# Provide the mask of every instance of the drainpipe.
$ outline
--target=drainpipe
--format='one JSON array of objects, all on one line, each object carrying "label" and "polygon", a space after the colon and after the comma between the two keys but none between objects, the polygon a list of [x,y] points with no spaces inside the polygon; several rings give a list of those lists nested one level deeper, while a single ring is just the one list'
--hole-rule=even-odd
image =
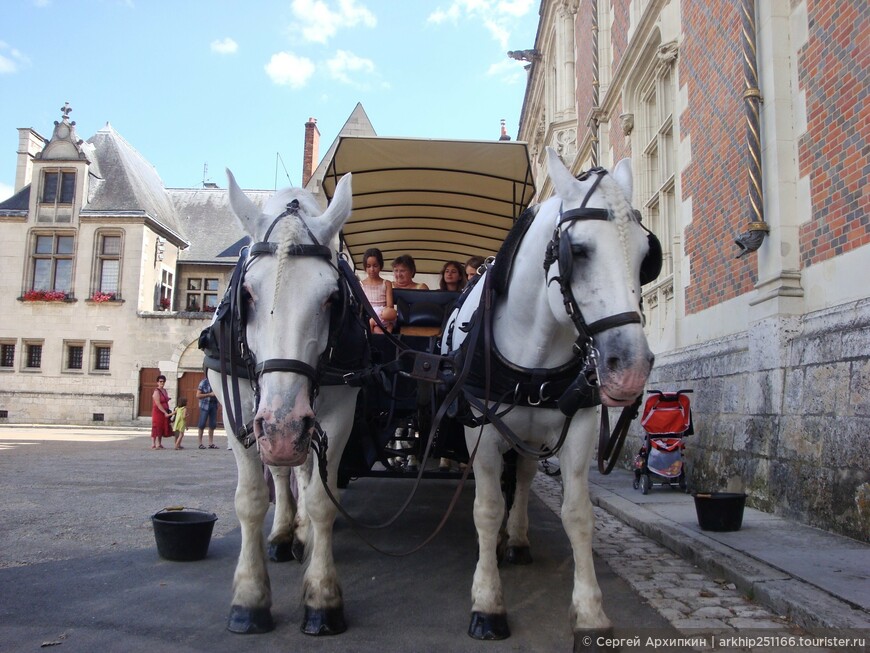
[{"label": "drainpipe", "polygon": [[[599,108],[599,93],[600,89],[599,70],[599,37],[598,14],[598,1],[594,0],[590,3],[592,14],[591,30],[592,34],[592,101],[593,111],[598,112]],[[592,143],[591,154],[591,162],[593,167],[599,166],[599,121],[596,115],[592,121],[591,129],[592,129],[591,139]]]},{"label": "drainpipe", "polygon": [[743,69],[744,75],[744,105],[746,120],[746,142],[748,158],[749,185],[748,230],[734,240],[740,249],[736,259],[758,250],[770,228],[764,220],[763,205],[761,154],[759,109],[762,99],[758,86],[756,47],[755,0],[741,0]]}]

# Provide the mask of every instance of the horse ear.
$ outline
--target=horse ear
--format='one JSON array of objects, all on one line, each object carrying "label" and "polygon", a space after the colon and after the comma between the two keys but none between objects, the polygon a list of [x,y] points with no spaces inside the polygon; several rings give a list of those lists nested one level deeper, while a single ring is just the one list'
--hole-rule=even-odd
[{"label": "horse ear", "polygon": [[628,201],[631,203],[633,191],[633,176],[631,168],[631,158],[624,158],[617,163],[612,172],[612,176],[623,190]]},{"label": "horse ear", "polygon": [[253,201],[248,198],[238,185],[231,171],[226,168],[229,186],[229,196],[231,208],[240,222],[242,227],[256,241],[258,228],[262,220],[262,213]]},{"label": "horse ear", "polygon": [[553,148],[547,147],[546,149],[548,157],[548,174],[555,188],[557,195],[563,199],[569,199],[572,195],[576,194],[577,181],[561,160],[559,156]]},{"label": "horse ear", "polygon": [[352,173],[346,173],[337,183],[332,200],[326,210],[312,227],[321,243],[328,243],[339,231],[350,216],[352,208]]}]

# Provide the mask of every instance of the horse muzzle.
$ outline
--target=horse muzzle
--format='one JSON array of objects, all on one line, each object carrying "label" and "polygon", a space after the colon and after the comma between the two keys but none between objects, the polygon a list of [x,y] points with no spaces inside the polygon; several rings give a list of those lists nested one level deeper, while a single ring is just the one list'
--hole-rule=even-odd
[{"label": "horse muzzle", "polygon": [[314,422],[314,415],[310,408],[306,411],[292,411],[281,416],[279,411],[259,411],[254,420],[254,428],[259,454],[263,463],[276,466],[298,466],[306,461],[313,432]]}]

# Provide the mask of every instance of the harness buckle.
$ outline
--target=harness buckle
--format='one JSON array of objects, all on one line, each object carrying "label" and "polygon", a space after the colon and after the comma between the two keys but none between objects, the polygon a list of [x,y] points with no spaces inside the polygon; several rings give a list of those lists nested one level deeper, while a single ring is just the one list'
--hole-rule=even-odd
[{"label": "harness buckle", "polygon": [[435,354],[411,350],[407,350],[400,353],[399,356],[411,356],[413,359],[411,371],[406,374],[412,378],[418,380],[433,382],[439,381],[439,373],[440,367],[443,357],[439,354]]}]

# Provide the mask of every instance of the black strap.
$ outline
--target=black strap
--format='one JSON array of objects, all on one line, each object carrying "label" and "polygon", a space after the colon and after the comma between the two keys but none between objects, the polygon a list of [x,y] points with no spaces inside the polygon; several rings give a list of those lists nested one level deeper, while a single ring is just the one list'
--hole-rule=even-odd
[{"label": "black strap", "polygon": [[316,382],[317,376],[317,371],[313,367],[302,361],[295,359],[269,359],[260,363],[255,366],[255,373],[260,374],[279,371],[282,372],[294,372],[308,377],[312,382]]},{"label": "black strap", "polygon": [[641,404],[641,397],[638,397],[632,405],[624,408],[621,413],[613,432],[609,434],[609,414],[606,406],[602,406],[597,458],[599,472],[603,475],[609,474],[612,470],[620,453],[631,422],[637,417],[639,408]]}]

